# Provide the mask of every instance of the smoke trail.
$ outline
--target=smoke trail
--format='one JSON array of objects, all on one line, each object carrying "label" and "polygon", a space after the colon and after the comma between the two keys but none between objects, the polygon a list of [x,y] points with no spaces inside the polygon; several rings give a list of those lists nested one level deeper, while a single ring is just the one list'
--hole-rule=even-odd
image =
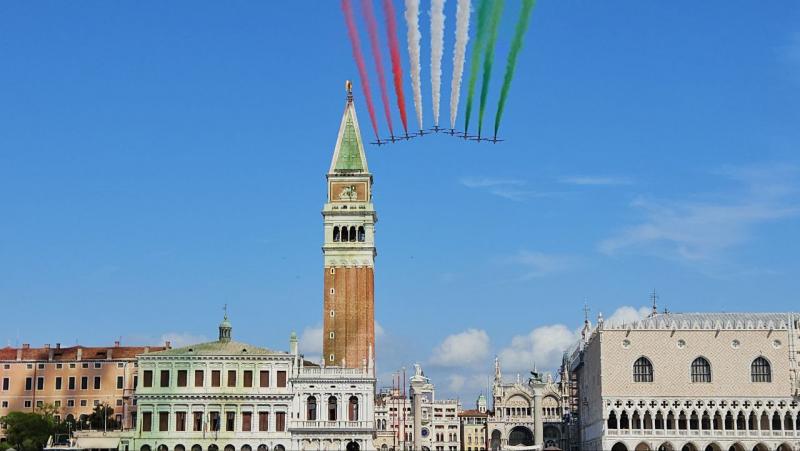
[{"label": "smoke trail", "polygon": [[453,75],[451,85],[450,112],[450,119],[451,129],[455,128],[456,119],[465,60],[466,48],[469,37],[468,33],[469,29],[470,5],[470,0],[458,0],[456,16],[455,44],[453,55]]},{"label": "smoke trail", "polygon": [[522,8],[517,23],[514,36],[508,56],[507,61],[507,65],[496,114],[494,128],[494,135],[496,138],[502,116],[515,69],[517,58],[522,47],[523,42],[523,38],[529,26],[531,12],[536,4],[536,0],[523,0]]},{"label": "smoke trail", "polygon": [[486,24],[488,20],[488,16],[491,10],[491,0],[481,0],[478,11],[476,39],[472,49],[470,63],[470,76],[468,84],[468,91],[465,112],[465,124],[464,129],[466,134],[469,125],[477,77],[480,66],[480,57],[484,43],[486,32]]},{"label": "smoke trail", "polygon": [[379,85],[386,118],[390,134],[393,136],[393,126],[390,111],[390,105],[387,91],[386,80],[382,60],[379,41],[378,37],[377,24],[372,4],[372,0],[362,0],[362,8],[367,26],[373,58],[375,62],[376,70],[379,80]]},{"label": "smoke trail", "polygon": [[482,128],[482,124],[488,92],[489,84],[491,76],[491,71],[494,59],[494,50],[498,32],[499,24],[502,14],[503,4],[503,0],[498,0],[493,4],[491,20],[488,25],[485,57],[483,67],[483,74],[481,90],[478,124],[478,135],[480,136]]},{"label": "smoke trail", "polygon": [[405,17],[407,24],[407,42],[409,54],[410,66],[410,71],[412,82],[414,104],[419,124],[420,130],[423,130],[421,89],[420,82],[420,74],[421,70],[420,61],[420,43],[421,37],[418,18],[419,12],[419,0],[405,0]]},{"label": "smoke trail", "polygon": [[434,125],[438,126],[439,118],[441,75],[441,62],[443,53],[445,20],[444,11],[444,6],[445,0],[432,0],[430,11],[431,43],[431,78]]},{"label": "smoke trail", "polygon": [[397,31],[397,26],[395,18],[395,10],[393,4],[393,0],[384,0],[383,5],[386,18],[387,32],[390,49],[394,86],[401,119],[405,133],[407,134],[408,130],[402,79],[402,69]]},{"label": "smoke trail", "polygon": [[370,118],[376,138],[378,138],[378,132],[374,109],[370,92],[366,68],[361,50],[360,43],[350,0],[341,0],[341,6],[344,13],[349,35],[351,41],[353,54],[355,59],[361,81],[362,89],[367,105]]}]

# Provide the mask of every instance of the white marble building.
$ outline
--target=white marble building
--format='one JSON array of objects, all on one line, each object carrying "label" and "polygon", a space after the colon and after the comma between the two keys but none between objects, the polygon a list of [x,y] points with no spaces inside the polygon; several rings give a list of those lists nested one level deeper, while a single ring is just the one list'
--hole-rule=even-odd
[{"label": "white marble building", "polygon": [[226,316],[219,326],[219,340],[140,356],[136,398],[139,412],[137,427],[132,437],[122,437],[133,444],[131,449],[141,451],[281,451],[292,449],[319,450],[347,450],[372,449],[374,388],[375,382],[372,362],[360,369],[318,366],[304,361],[298,352],[296,336],[291,336],[289,353],[270,350],[232,340],[232,327]]},{"label": "white marble building", "polygon": [[800,415],[797,355],[797,346],[800,315],[793,313],[656,313],[655,307],[648,318],[628,324],[606,324],[600,315],[595,329],[586,321],[582,341],[571,357],[571,366],[579,381],[577,394],[579,442],[582,450],[739,451],[800,450]]}]

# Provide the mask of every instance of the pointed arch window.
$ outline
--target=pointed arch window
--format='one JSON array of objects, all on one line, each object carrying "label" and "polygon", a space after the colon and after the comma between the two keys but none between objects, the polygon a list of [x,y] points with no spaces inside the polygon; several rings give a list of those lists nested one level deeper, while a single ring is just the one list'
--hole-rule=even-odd
[{"label": "pointed arch window", "polygon": [[710,383],[712,379],[711,378],[711,370],[710,363],[706,359],[702,357],[698,357],[692,362],[691,367],[691,381],[695,383]]},{"label": "pointed arch window", "polygon": [[771,382],[771,365],[766,359],[762,357],[758,357],[752,362],[751,367],[751,378],[752,382]]},{"label": "pointed arch window", "polygon": [[654,378],[654,373],[652,364],[648,358],[644,357],[641,357],[635,361],[633,368],[633,374],[634,382],[653,382]]}]

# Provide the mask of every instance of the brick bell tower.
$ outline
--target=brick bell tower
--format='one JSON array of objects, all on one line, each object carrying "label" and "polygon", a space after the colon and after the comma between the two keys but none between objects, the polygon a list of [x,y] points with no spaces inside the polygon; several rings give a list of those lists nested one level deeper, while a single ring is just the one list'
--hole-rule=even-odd
[{"label": "brick bell tower", "polygon": [[350,81],[346,82],[347,98],[327,179],[327,199],[322,212],[324,223],[324,269],[323,356],[326,365],[360,368],[365,365],[373,366],[374,350],[374,263],[376,252],[374,237],[374,226],[378,219],[372,203],[372,176],[369,171],[354,107]]}]

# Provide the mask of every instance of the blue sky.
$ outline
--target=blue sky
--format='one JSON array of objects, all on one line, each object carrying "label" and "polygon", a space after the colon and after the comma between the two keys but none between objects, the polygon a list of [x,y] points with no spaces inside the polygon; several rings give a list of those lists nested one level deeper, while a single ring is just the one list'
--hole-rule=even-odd
[{"label": "blue sky", "polygon": [[[484,384],[495,354],[502,356],[508,374],[554,363],[581,323],[584,298],[594,314],[635,317],[654,287],[669,310],[787,311],[797,306],[800,196],[800,4],[793,2],[584,2],[540,0],[534,12],[500,133],[507,141],[495,147],[438,136],[368,150],[377,210],[376,318],[382,329],[377,349],[381,375],[418,360],[444,393],[463,396],[468,405]],[[0,300],[3,313],[2,342],[85,344],[153,342],[169,337],[178,342],[215,337],[223,303],[229,304],[237,339],[284,350],[291,330],[303,335],[305,352],[314,355],[322,311],[321,209],[325,194],[325,179],[344,102],[343,80],[353,78],[362,133],[372,135],[338,2],[184,2],[5,2],[0,5]],[[488,107],[492,114],[518,6],[506,1]],[[421,2],[423,94],[426,122],[431,118],[427,1]],[[447,1],[443,99],[449,98],[455,0]],[[402,44],[407,29],[398,16]]]}]

